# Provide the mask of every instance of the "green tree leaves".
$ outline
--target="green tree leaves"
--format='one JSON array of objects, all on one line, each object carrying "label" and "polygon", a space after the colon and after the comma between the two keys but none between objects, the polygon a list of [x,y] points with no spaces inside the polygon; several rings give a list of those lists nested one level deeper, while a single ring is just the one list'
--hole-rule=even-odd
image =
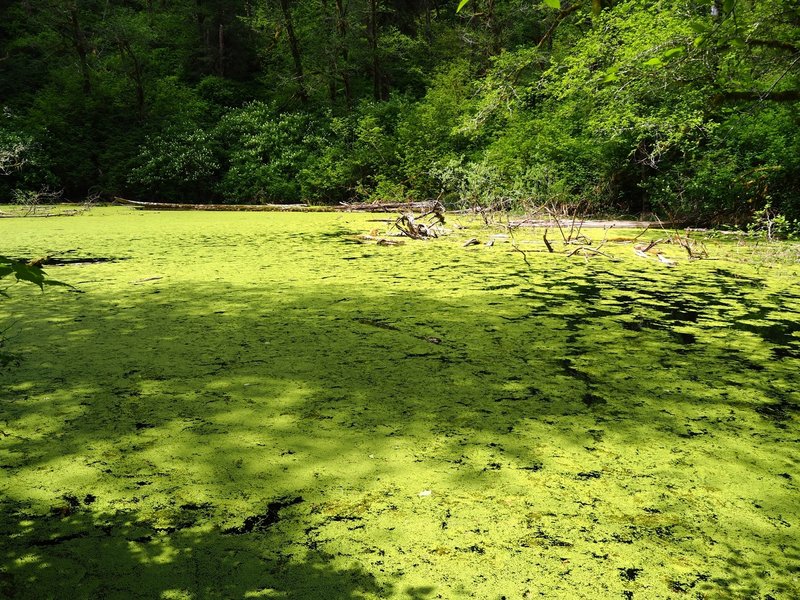
[{"label": "green tree leaves", "polygon": [[[39,261],[27,261],[0,256],[0,279],[13,275],[15,282],[25,282],[33,284],[43,290],[45,285],[72,287],[67,284],[47,277]],[[0,290],[0,295],[7,296],[6,290]]]}]

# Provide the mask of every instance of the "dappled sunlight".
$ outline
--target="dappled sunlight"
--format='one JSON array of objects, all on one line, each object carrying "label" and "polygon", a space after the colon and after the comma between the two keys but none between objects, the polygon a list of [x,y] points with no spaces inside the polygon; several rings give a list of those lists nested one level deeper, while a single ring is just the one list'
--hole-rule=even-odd
[{"label": "dappled sunlight", "polygon": [[[624,591],[667,597],[682,588],[725,599],[747,591],[780,594],[798,588],[791,533],[798,525],[796,456],[800,295],[796,284],[725,261],[693,262],[671,269],[627,259],[619,263],[528,254],[536,269],[520,270],[521,256],[496,247],[470,251],[449,240],[390,248],[348,245],[324,232],[366,228],[364,215],[170,215],[185,242],[180,250],[162,236],[161,215],[122,215],[75,221],[85,251],[110,254],[127,218],[142,229],[106,282],[77,294],[51,291],[34,299],[17,289],[1,310],[22,317],[13,342],[25,359],[0,379],[4,410],[0,437],[2,531],[12,542],[3,553],[7,585],[60,591],[76,585],[94,597],[137,588],[145,598],[186,591],[187,597],[368,598],[544,594],[551,597],[622,595]],[[228,246],[232,222],[249,243]],[[135,284],[158,264],[164,278]],[[72,281],[79,268],[64,267],[58,278]],[[18,238],[20,255],[34,236]]]}]

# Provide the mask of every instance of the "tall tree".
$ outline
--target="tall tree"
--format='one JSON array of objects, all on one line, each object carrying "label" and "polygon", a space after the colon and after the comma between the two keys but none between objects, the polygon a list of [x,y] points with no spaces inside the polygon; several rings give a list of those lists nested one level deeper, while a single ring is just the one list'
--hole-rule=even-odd
[{"label": "tall tree", "polygon": [[299,41],[295,31],[290,5],[290,0],[279,0],[280,9],[282,13],[293,62],[295,78],[298,89],[298,96],[302,104],[307,104],[308,98]]},{"label": "tall tree", "polygon": [[369,47],[371,60],[371,70],[373,94],[374,100],[379,101],[384,98],[380,56],[379,55],[379,0],[368,0],[368,6],[366,35]]}]

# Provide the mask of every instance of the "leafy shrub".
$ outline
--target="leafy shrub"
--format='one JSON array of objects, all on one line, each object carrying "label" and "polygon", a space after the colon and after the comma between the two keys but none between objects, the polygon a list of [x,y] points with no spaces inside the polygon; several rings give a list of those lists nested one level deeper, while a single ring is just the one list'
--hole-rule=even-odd
[{"label": "leafy shrub", "polygon": [[138,186],[152,195],[154,199],[207,200],[208,192],[220,166],[213,149],[213,138],[206,132],[200,129],[190,129],[185,125],[172,127],[162,134],[150,136],[140,151],[138,160],[139,164],[130,172],[128,183]]},{"label": "leafy shrub", "polygon": [[226,154],[226,171],[217,189],[224,198],[242,200],[255,200],[263,202],[296,202],[303,199],[303,189],[300,176],[318,150],[319,137],[314,135],[315,124],[312,118],[302,113],[281,113],[271,106],[261,102],[253,102],[239,109],[234,109],[226,114],[215,131],[217,141]]},{"label": "leafy shrub", "polygon": [[685,144],[681,156],[665,163],[660,173],[642,185],[656,203],[676,213],[706,220],[732,222],[742,225],[750,221],[756,213],[766,210],[785,214],[790,219],[800,218],[800,139],[796,133],[798,129],[798,119],[788,107],[759,106],[754,110],[733,114],[719,124],[707,123],[706,128],[707,134],[699,137],[691,144]]}]

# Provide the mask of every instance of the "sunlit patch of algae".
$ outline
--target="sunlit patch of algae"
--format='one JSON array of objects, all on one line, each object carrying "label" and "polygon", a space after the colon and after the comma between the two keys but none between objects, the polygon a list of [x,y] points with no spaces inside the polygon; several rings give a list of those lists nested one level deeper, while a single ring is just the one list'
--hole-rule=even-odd
[{"label": "sunlit patch of algae", "polygon": [[0,374],[0,596],[18,598],[800,598],[799,422],[800,294],[797,265],[745,264],[732,244],[710,244],[711,260],[690,262],[674,248],[675,267],[636,257],[628,243],[604,246],[622,261],[544,253],[539,230],[514,234],[531,267],[506,237],[491,246],[461,247],[469,236],[486,241],[490,232],[469,228],[439,240],[386,247],[353,239],[383,225],[374,214],[158,213],[99,208],[86,216],[0,221],[1,250],[7,255],[109,257],[118,261],[48,268],[50,276],[71,283],[83,293],[15,285],[0,305],[2,323],[19,364]]}]

